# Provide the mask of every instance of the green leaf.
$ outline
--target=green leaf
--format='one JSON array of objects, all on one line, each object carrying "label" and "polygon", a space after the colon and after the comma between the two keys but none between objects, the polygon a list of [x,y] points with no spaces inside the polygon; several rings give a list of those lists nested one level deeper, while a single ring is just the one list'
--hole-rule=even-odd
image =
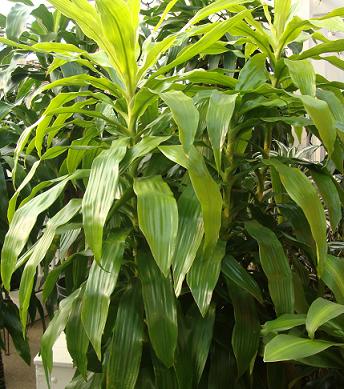
[{"label": "green leaf", "polygon": [[301,60],[293,61],[285,59],[284,61],[288,68],[290,76],[294,84],[296,85],[303,95],[309,95],[314,97],[316,92],[316,75],[312,63],[308,60]]},{"label": "green leaf", "polygon": [[237,362],[238,374],[238,378],[240,377],[248,370],[255,359],[258,351],[260,332],[260,325],[253,298],[244,290],[236,287],[238,286],[227,279],[228,290],[234,309],[235,323],[232,334],[232,345],[234,354]]},{"label": "green leaf", "polygon": [[170,0],[167,4],[159,20],[159,21],[154,28],[154,31],[157,31],[166,18],[166,17],[171,10],[177,2],[179,0]]},{"label": "green leaf", "polygon": [[230,29],[250,14],[250,10],[245,10],[225,21],[216,24],[200,39],[195,43],[189,45],[178,54],[177,58],[170,63],[166,65],[161,67],[158,71],[154,73],[154,77],[168,72],[168,71],[181,64],[184,63],[193,57],[206,50],[210,46],[214,43],[218,41],[225,33],[230,31]]},{"label": "green leaf", "polygon": [[119,305],[112,339],[108,349],[109,354],[107,362],[105,366],[106,372],[106,389],[116,389],[120,388],[127,389],[134,389],[139,372],[142,352],[143,334],[143,319],[141,309],[141,297],[138,283],[128,288],[122,296]]},{"label": "green leaf", "polygon": [[36,270],[39,264],[44,258],[54,239],[57,228],[67,223],[72,217],[78,213],[81,207],[81,199],[73,199],[53,217],[47,222],[47,226],[42,236],[36,244],[24,269],[21,279],[19,291],[20,315],[24,333],[26,332],[27,312],[29,307],[32,291],[34,284]]},{"label": "green leaf", "polygon": [[98,27],[104,36],[112,45],[110,54],[115,58],[119,72],[126,81],[127,90],[130,97],[134,93],[136,86],[137,65],[136,60],[138,42],[137,41],[138,35],[137,31],[138,25],[138,21],[139,1],[132,1],[130,5],[126,0],[97,0],[96,3],[100,16],[101,22]]},{"label": "green leaf", "polygon": [[186,96],[183,92],[179,91],[168,91],[170,92],[161,93],[160,96],[164,102],[168,105],[172,113],[172,115],[179,128],[179,135],[180,141],[183,146],[185,153],[189,152],[190,148],[193,144],[196,132],[198,127],[199,117],[199,113],[194,104],[192,98]]},{"label": "green leaf", "polygon": [[250,221],[245,223],[245,227],[248,232],[257,242],[259,246],[260,263],[268,279],[269,292],[275,308],[276,314],[279,315],[286,313],[293,313],[294,309],[294,291],[292,275],[288,260],[281,244],[274,233],[269,229],[260,224],[256,221]]},{"label": "green leaf", "polygon": [[102,253],[103,229],[108,213],[115,199],[118,184],[119,172],[119,164],[126,152],[127,139],[124,139],[113,142],[109,150],[104,151],[94,159],[91,169],[90,176],[85,193],[83,198],[82,205],[83,223],[86,241],[94,253],[96,260],[99,264]]},{"label": "green leaf", "polygon": [[231,12],[231,11],[235,12],[237,9],[237,5],[250,3],[254,0],[217,0],[200,9],[192,19],[188,22],[187,27],[195,24],[211,15],[218,13],[219,11],[226,10]]},{"label": "green leaf", "polygon": [[[295,56],[298,59],[312,58],[313,56],[317,56],[324,53],[329,53],[334,52],[338,53],[344,50],[344,39],[339,39],[328,42],[319,44],[318,44],[311,48],[307,50],[302,52],[299,56]],[[290,58],[294,59],[294,55]]]},{"label": "green leaf", "polygon": [[7,215],[8,221],[11,222],[13,218],[15,212],[17,200],[20,194],[20,193],[26,185],[30,182],[32,178],[35,174],[38,167],[39,167],[40,161],[36,161],[32,166],[30,170],[13,195],[10,200],[8,204]]},{"label": "green leaf", "polygon": [[263,303],[263,298],[259,287],[252,275],[250,275],[248,271],[236,261],[234,257],[227,255],[224,259],[222,263],[222,272],[225,276],[227,278],[234,284],[238,287],[245,290],[252,295],[255,299],[261,303]]},{"label": "green leaf", "polygon": [[176,246],[172,263],[174,284],[175,292],[177,297],[180,295],[183,282],[194,261],[198,249],[201,243],[202,238],[204,234],[204,230],[203,221],[200,204],[193,190],[192,186],[187,186],[179,198],[178,203],[179,222]]},{"label": "green leaf", "polygon": [[206,120],[209,137],[213,150],[217,169],[219,173],[221,170],[221,162],[222,150],[232,117],[234,111],[237,94],[229,95],[214,90],[209,100],[209,103]]},{"label": "green leaf", "polygon": [[284,31],[286,26],[286,24],[291,12],[291,0],[275,0],[274,5],[275,16],[274,21],[274,25],[276,29],[277,37],[280,37]]},{"label": "green leaf", "polygon": [[194,310],[194,314],[190,317],[191,321],[192,329],[192,334],[190,334],[190,338],[189,349],[191,354],[191,358],[193,365],[192,372],[195,378],[195,382],[198,384],[201,379],[208,357],[210,347],[213,337],[213,331],[215,319],[216,309],[215,305],[211,304],[205,317],[201,316],[198,311]]},{"label": "green leaf", "polygon": [[136,179],[134,183],[134,190],[137,196],[137,205],[139,226],[145,237],[149,245],[154,258],[162,273],[167,277],[172,261],[175,247],[178,228],[178,211],[177,204],[172,192],[169,187],[159,175],[152,178]]},{"label": "green leaf", "polygon": [[28,16],[30,12],[30,8],[27,7],[21,4],[15,4],[11,9],[7,16],[6,25],[6,37],[11,40],[17,40],[20,36],[25,30]]},{"label": "green leaf", "polygon": [[82,300],[80,296],[74,300],[71,312],[70,317],[66,326],[66,338],[68,351],[71,356],[73,360],[74,364],[83,377],[87,377],[87,353],[89,344],[89,340],[81,320],[81,310],[82,306],[81,304]]},{"label": "green leaf", "polygon": [[300,96],[306,110],[319,132],[320,137],[330,156],[333,152],[337,134],[336,129],[335,122],[333,116],[327,103],[314,97],[308,96]]},{"label": "green leaf", "polygon": [[187,282],[189,287],[203,317],[206,315],[212,298],[213,291],[218,281],[221,269],[221,262],[225,254],[226,242],[219,241],[213,252],[205,251],[199,252],[187,276]]},{"label": "green leaf", "polygon": [[207,361],[210,348],[212,341],[216,310],[215,304],[211,304],[205,317],[202,316],[196,306],[192,305],[184,318],[180,311],[179,324],[179,333],[178,350],[176,359],[175,368],[180,388],[185,388],[198,387]]},{"label": "green leaf", "polygon": [[7,233],[5,239],[1,254],[1,276],[5,287],[9,290],[11,277],[15,269],[17,259],[24,247],[39,215],[50,207],[57,199],[60,196],[69,180],[83,178],[88,175],[88,171],[76,171],[73,175],[62,177],[62,180],[50,189],[40,194],[27,202],[16,211]]},{"label": "green leaf", "polygon": [[275,333],[285,331],[304,324],[306,323],[306,314],[285,314],[280,316],[276,320],[267,321],[262,327],[261,334],[265,336],[271,333]]},{"label": "green leaf", "polygon": [[309,337],[313,339],[316,331],[320,326],[324,324],[342,314],[344,314],[344,305],[337,304],[319,297],[312,303],[308,311],[306,321],[306,327]]},{"label": "green leaf", "polygon": [[203,157],[195,147],[191,148],[187,158],[184,152],[182,146],[161,146],[160,149],[167,158],[182,166],[187,169],[196,195],[201,205],[204,224],[205,236],[204,250],[212,250],[218,241],[221,224],[222,198],[218,185],[213,179],[208,170]]},{"label": "green leaf", "polygon": [[264,362],[273,362],[291,360],[295,360],[305,358],[321,352],[331,347],[338,345],[338,344],[321,340],[314,340],[302,338],[290,335],[281,334],[276,336],[266,345],[264,353]]},{"label": "green leaf", "polygon": [[93,262],[86,283],[85,290],[82,301],[82,307],[81,316],[82,322],[88,337],[100,361],[101,359],[101,341],[108,315],[108,311],[110,303],[110,298],[115,288],[122,261],[124,250],[124,246],[126,235],[125,233],[119,233],[104,242],[104,249],[99,264],[95,261]]},{"label": "green leaf", "polygon": [[325,266],[327,255],[327,244],[326,219],[322,205],[314,187],[308,179],[299,169],[286,166],[276,159],[265,160],[264,163],[274,167],[279,174],[283,185],[291,198],[302,210],[308,221],[316,245],[318,262],[318,273],[320,277],[322,277],[326,264]]},{"label": "green leaf", "polygon": [[267,72],[265,67],[266,55],[264,54],[257,54],[250,58],[242,69],[239,74],[238,81],[236,85],[235,90],[240,91],[246,91],[255,89],[261,85],[265,84],[268,78]]},{"label": "green leaf", "polygon": [[139,275],[141,281],[143,298],[149,335],[151,343],[156,355],[164,364],[168,368],[174,364],[174,356],[177,344],[178,329],[176,303],[172,285],[172,280],[170,276],[166,277],[163,275],[153,259],[150,255],[138,253],[137,260]]},{"label": "green leaf", "polygon": [[332,255],[328,255],[325,263],[324,270],[322,277],[322,279],[324,282],[334,294],[338,303],[344,304],[344,285],[343,281],[344,273],[344,262],[343,258],[339,258]]},{"label": "green leaf", "polygon": [[312,170],[311,173],[312,177],[315,182],[324,201],[327,207],[329,212],[329,216],[331,224],[333,230],[336,230],[342,218],[342,214],[341,203],[337,188],[332,179],[332,176],[325,174]]},{"label": "green leaf", "polygon": [[219,73],[215,71],[209,71],[202,69],[196,69],[194,70],[170,77],[165,78],[166,81],[189,81],[193,83],[207,84],[216,85],[218,84],[231,89],[234,89],[237,82],[235,78]]},{"label": "green leaf", "polygon": [[176,36],[168,36],[160,42],[152,42],[151,36],[148,37],[143,44],[142,49],[142,64],[139,68],[137,76],[138,82],[146,75],[147,71],[155,65],[160,57],[172,46],[176,39]]},{"label": "green leaf", "polygon": [[79,296],[80,290],[78,289],[70,295],[61,301],[60,305],[48,327],[41,339],[41,346],[40,351],[45,371],[47,382],[50,382],[50,375],[53,365],[53,351],[52,349],[57,339],[63,331],[68,321],[72,311],[74,301]]},{"label": "green leaf", "polygon": [[[10,300],[1,300],[1,328],[6,330],[10,335],[12,339],[14,345],[18,353],[23,360],[30,366],[31,360],[30,350],[29,346],[28,339],[24,337],[22,330],[21,324],[19,318],[19,312],[17,306]],[[0,340],[0,344],[2,343]]]}]

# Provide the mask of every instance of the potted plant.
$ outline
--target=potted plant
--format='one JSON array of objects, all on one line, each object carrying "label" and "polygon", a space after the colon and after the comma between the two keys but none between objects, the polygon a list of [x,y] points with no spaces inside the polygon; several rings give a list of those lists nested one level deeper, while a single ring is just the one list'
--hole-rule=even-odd
[{"label": "potted plant", "polygon": [[[275,1],[274,9],[260,1],[215,1],[201,9],[178,31],[161,35],[175,1],[168,3],[166,10],[146,15],[147,24],[161,15],[151,32],[140,17],[140,1],[97,0],[95,6],[84,0],[50,0],[51,4],[78,24],[83,33],[96,42],[99,48],[95,54],[66,43],[26,46],[2,39],[9,46],[56,55],[55,65],[71,61],[92,71],[58,79],[34,92],[30,99],[33,103],[43,92],[62,87],[35,124],[25,129],[17,144],[13,176],[20,165],[19,154],[32,155],[38,162],[56,159],[56,178],[39,183],[10,216],[11,221],[2,252],[1,272],[5,288],[9,288],[13,270],[35,224],[44,231],[40,239],[21,256],[24,268],[20,286],[20,317],[24,327],[36,268],[46,255],[59,247],[65,260],[45,278],[45,298],[52,292],[61,271],[73,278],[73,292],[63,301],[43,337],[41,351],[48,378],[52,365],[52,344],[65,328],[68,348],[78,370],[71,387],[142,388],[243,387],[287,387],[299,381],[304,385],[339,385],[343,382],[341,345],[343,337],[342,245],[334,242],[342,239],[343,106],[342,83],[329,81],[314,72],[310,58],[327,60],[339,67],[343,64],[337,57],[322,55],[343,50],[343,40],[328,41],[321,29],[342,29],[342,8],[324,17],[304,21],[294,15],[290,1]],[[292,154],[282,155],[280,144],[288,146],[305,131],[317,137],[326,151],[325,159],[316,163]],[[200,59],[217,56],[205,69],[185,67],[195,58]],[[319,44],[306,50],[304,42],[313,38]]]}]

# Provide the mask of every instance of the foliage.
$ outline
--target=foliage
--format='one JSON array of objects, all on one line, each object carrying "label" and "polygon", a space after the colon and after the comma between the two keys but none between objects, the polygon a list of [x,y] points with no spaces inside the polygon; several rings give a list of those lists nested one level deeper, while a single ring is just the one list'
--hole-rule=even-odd
[{"label": "foliage", "polygon": [[[294,15],[290,1],[276,0],[274,9],[258,1],[220,0],[184,13],[186,4],[174,1],[141,11],[139,0],[97,0],[94,7],[85,0],[49,0],[59,12],[76,22],[83,34],[96,43],[84,46],[63,40],[31,45],[7,38],[0,39],[6,46],[55,57],[49,67],[64,75],[33,91],[26,102],[33,106],[51,91],[58,91],[30,125],[23,130],[14,150],[12,177],[16,177],[31,158],[26,180],[17,188],[8,211],[9,227],[2,250],[1,277],[7,290],[16,267],[24,267],[20,285],[20,316],[24,329],[35,270],[43,260],[47,271],[44,287],[45,299],[52,295],[58,278],[64,276],[68,291],[42,339],[41,351],[48,378],[52,367],[52,345],[61,332],[66,330],[68,347],[78,371],[69,388],[153,388],[292,387],[296,385],[339,387],[343,382],[343,307],[344,303],[342,245],[343,85],[316,74],[310,60],[323,59],[343,68],[342,60],[326,54],[344,50],[343,40],[328,41],[321,29],[343,30],[343,8],[322,17],[305,21]],[[303,131],[320,139],[326,151],[325,160],[315,163],[287,149]],[[46,180],[39,179],[36,171],[47,163],[52,167]],[[49,271],[49,263],[58,249],[61,265]],[[77,65],[80,71],[66,74],[61,70],[68,64]],[[322,42],[307,50],[306,41]],[[27,194],[24,189],[37,180]]]}]

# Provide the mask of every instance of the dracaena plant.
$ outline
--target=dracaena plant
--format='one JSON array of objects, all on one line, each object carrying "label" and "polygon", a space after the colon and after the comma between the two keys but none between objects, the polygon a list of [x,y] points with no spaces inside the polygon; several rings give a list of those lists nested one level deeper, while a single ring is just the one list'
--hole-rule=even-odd
[{"label": "dracaena plant", "polygon": [[[70,388],[206,388],[245,387],[270,388],[294,386],[341,385],[344,297],[342,247],[343,98],[342,84],[317,76],[309,59],[326,60],[339,67],[344,66],[338,57],[321,55],[343,50],[343,40],[328,41],[322,29],[343,29],[343,8],[324,17],[305,21],[294,15],[291,1],[276,0],[274,9],[258,1],[223,0],[212,2],[200,10],[177,31],[162,34],[176,1],[168,2],[164,12],[160,7],[161,20],[152,28],[151,16],[141,17],[138,0],[97,0],[94,6],[85,0],[49,0],[62,14],[75,21],[86,36],[95,41],[99,49],[94,53],[63,42],[31,47],[32,51],[49,52],[57,58],[77,63],[90,72],[57,79],[34,92],[30,99],[33,103],[45,91],[63,88],[33,125],[24,129],[16,146],[13,177],[29,154],[37,162],[28,173],[27,183],[34,177],[37,167],[46,160],[54,160],[56,176],[40,183],[16,206],[22,188],[17,188],[8,213],[10,224],[2,249],[1,272],[4,285],[8,290],[14,269],[24,267],[20,288],[20,315],[24,330],[37,265],[45,263],[44,298],[50,297],[61,274],[69,285],[69,296],[62,300],[42,340],[41,352],[48,379],[52,366],[52,345],[65,329],[68,349],[78,370]],[[317,164],[300,155],[282,152],[305,133],[320,139],[326,157]],[[216,64],[201,62],[205,55],[223,56]],[[49,263],[58,248],[61,263],[49,269]],[[41,231],[33,245],[27,244],[34,227]],[[224,56],[228,51],[234,54],[230,67]],[[202,67],[190,71],[190,60]],[[308,49],[308,41],[322,42]],[[13,41],[2,39],[5,44],[16,46]]]}]

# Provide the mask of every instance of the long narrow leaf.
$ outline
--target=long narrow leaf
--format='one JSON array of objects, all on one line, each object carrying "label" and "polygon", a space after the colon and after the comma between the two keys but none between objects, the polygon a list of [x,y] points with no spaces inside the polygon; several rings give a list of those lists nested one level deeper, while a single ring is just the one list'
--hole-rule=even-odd
[{"label": "long narrow leaf", "polygon": [[82,301],[82,307],[81,316],[84,327],[88,337],[100,361],[101,359],[101,341],[107,318],[110,301],[110,297],[115,288],[122,260],[126,235],[125,233],[118,233],[116,237],[114,236],[104,242],[104,247],[101,259],[99,265],[95,260],[92,264],[86,284],[85,290]]},{"label": "long narrow leaf", "polygon": [[106,370],[106,389],[112,389],[122,388],[125,389],[134,389],[139,372],[142,351],[143,335],[143,319],[141,309],[141,295],[139,289],[139,285],[135,284],[126,291],[121,298],[119,305],[114,329],[113,336],[108,348],[109,353],[108,360],[105,366]]},{"label": "long narrow leaf", "polygon": [[126,153],[126,139],[113,142],[109,150],[103,151],[94,161],[92,165],[90,176],[84,197],[82,203],[83,223],[86,240],[95,255],[95,258],[99,263],[102,253],[103,227],[105,223],[108,213],[115,199],[119,175],[119,164]]},{"label": "long narrow leaf", "polygon": [[215,91],[214,91],[210,97],[206,120],[209,137],[213,150],[217,169],[219,173],[221,170],[221,153],[229,127],[230,122],[234,111],[237,94],[229,95]]},{"label": "long narrow leaf", "polygon": [[259,249],[260,261],[265,274],[268,279],[269,292],[275,308],[276,314],[279,315],[286,313],[293,313],[294,309],[294,290],[291,270],[288,261],[281,244],[274,233],[269,229],[263,226],[256,221],[245,222],[246,229],[251,236],[258,241]]},{"label": "long narrow leaf", "polygon": [[7,234],[6,235],[1,254],[1,274],[4,285],[8,290],[10,286],[10,280],[16,266],[16,262],[19,255],[23,249],[34,226],[39,215],[50,207],[57,199],[60,196],[68,182],[73,179],[83,178],[88,175],[88,171],[77,171],[72,175],[64,177],[60,182],[50,189],[35,197],[17,210],[15,213]]},{"label": "long narrow leaf", "polygon": [[151,178],[137,179],[134,183],[134,190],[137,196],[137,203],[139,226],[146,238],[156,262],[163,274],[167,277],[172,261],[176,241],[178,226],[178,210],[176,201],[169,187],[159,175]]},{"label": "long narrow leaf", "polygon": [[204,224],[205,240],[204,249],[211,251],[215,246],[218,240],[221,223],[222,201],[222,197],[218,186],[211,176],[208,170],[202,155],[198,151],[195,147],[191,148],[187,158],[184,152],[182,146],[161,146],[160,149],[166,157],[187,169],[196,195],[201,205]]},{"label": "long narrow leaf", "polygon": [[168,91],[170,92],[161,93],[160,96],[169,107],[172,113],[173,117],[177,124],[179,129],[179,133],[180,141],[186,153],[188,153],[192,144],[193,144],[195,135],[198,127],[199,117],[199,113],[190,97],[186,96],[183,92],[179,91]]},{"label": "long narrow leaf", "polygon": [[187,282],[191,290],[193,296],[203,317],[205,316],[209,307],[214,289],[217,283],[221,269],[221,262],[225,254],[226,243],[220,240],[212,253],[207,252],[199,253],[194,262],[187,276]]},{"label": "long narrow leaf", "polygon": [[222,263],[222,272],[225,276],[227,278],[238,287],[245,290],[252,295],[255,299],[261,303],[263,303],[263,299],[261,291],[258,285],[254,279],[243,266],[240,265],[238,261],[236,261],[234,257],[230,256],[226,256]]},{"label": "long narrow leaf", "polygon": [[178,327],[177,320],[177,314],[175,298],[173,290],[171,277],[165,278],[156,264],[153,258],[149,255],[139,254],[137,258],[140,279],[142,284],[142,291],[148,329],[150,339],[156,355],[164,364],[168,368],[172,366],[174,362],[174,355],[177,344]]},{"label": "long narrow leaf", "polygon": [[177,297],[179,296],[185,276],[190,269],[194,261],[204,233],[203,219],[202,217],[200,204],[191,186],[188,186],[183,192],[178,201],[179,224],[178,229],[177,241],[172,264],[173,268],[173,275],[175,292]]},{"label": "long narrow leaf", "polygon": [[323,208],[315,189],[311,183],[303,173],[299,169],[286,166],[276,159],[272,159],[263,162],[268,165],[273,166],[279,173],[282,183],[290,197],[291,197],[302,210],[308,221],[317,248],[318,270],[320,277],[322,276],[324,269],[327,256],[326,220]]},{"label": "long narrow leaf", "polygon": [[260,325],[255,306],[254,299],[245,290],[238,288],[235,284],[230,281],[227,281],[229,295],[230,295],[234,309],[235,323],[232,334],[232,345],[237,363],[238,373],[238,377],[241,377],[250,367],[257,354],[258,350],[260,331]]}]

